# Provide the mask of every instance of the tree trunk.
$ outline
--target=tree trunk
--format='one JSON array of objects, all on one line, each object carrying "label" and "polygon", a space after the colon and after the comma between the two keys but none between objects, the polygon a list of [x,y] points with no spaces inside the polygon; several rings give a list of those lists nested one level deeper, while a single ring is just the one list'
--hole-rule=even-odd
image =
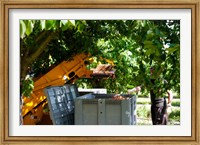
[{"label": "tree trunk", "polygon": [[151,106],[151,113],[152,121],[153,125],[167,125],[168,121],[167,108],[166,110],[167,106],[166,99],[164,98],[160,98],[158,99],[153,99]]},{"label": "tree trunk", "polygon": [[[38,38],[40,38],[35,40],[37,41],[41,41],[38,47],[34,50],[37,50],[32,53],[31,54],[27,53],[23,56],[21,58],[21,80],[25,79],[25,78],[28,73],[30,68],[31,68],[31,64],[36,60],[45,49],[49,43],[52,39],[54,35],[54,32],[49,31],[45,31],[47,32],[41,33],[42,37],[39,35]],[[26,49],[27,51],[29,50],[27,49]]]},{"label": "tree trunk", "polygon": [[[166,99],[164,98],[158,98],[154,92],[154,90],[150,90],[151,102],[151,110],[152,124],[155,125],[167,125],[168,122],[167,107]],[[151,83],[154,84],[155,84],[155,80],[153,79],[151,79]]]},{"label": "tree trunk", "polygon": [[[46,32],[42,32],[41,35],[38,36],[38,40],[37,38],[36,41],[40,41],[42,42],[38,45],[40,46],[36,49],[36,51],[31,54],[29,54],[28,49],[24,49],[28,52],[24,52],[26,53],[21,57],[21,61],[20,64],[21,62],[20,70],[21,68],[20,84],[20,90],[21,91],[22,83],[21,85],[22,80],[24,80],[29,71],[30,67],[31,69],[31,65],[35,60],[36,59],[37,59],[47,46],[52,39],[54,35],[54,32],[50,32],[48,31]],[[23,125],[23,118],[21,113],[22,113],[23,100],[23,96],[21,92],[20,91],[20,96],[21,96],[20,99],[21,99],[20,102],[20,125]],[[22,50],[24,48],[21,48],[21,52]],[[44,40],[42,41],[40,40]]]}]

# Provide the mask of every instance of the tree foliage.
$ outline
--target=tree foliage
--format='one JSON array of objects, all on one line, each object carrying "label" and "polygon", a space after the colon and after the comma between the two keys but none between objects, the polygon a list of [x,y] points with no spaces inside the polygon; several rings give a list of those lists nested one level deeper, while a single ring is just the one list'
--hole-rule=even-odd
[{"label": "tree foliage", "polygon": [[[80,53],[89,53],[93,56],[95,61],[87,67],[94,67],[101,63],[105,63],[101,58],[112,60],[114,62],[116,71],[116,79],[100,79],[81,79],[77,82],[79,86],[92,87],[103,87],[108,89],[108,92],[117,93],[126,93],[127,89],[134,87],[138,85],[142,85],[144,89],[148,91],[152,89],[158,90],[158,97],[168,89],[173,89],[179,92],[180,84],[180,21],[170,20],[20,20],[20,35],[21,45],[20,49],[21,55],[21,79],[23,82],[28,74],[32,77],[37,77],[48,72],[50,68],[64,60],[68,60],[73,56]],[[153,76],[156,82],[155,84],[151,84],[150,67],[154,66],[155,70]]]}]

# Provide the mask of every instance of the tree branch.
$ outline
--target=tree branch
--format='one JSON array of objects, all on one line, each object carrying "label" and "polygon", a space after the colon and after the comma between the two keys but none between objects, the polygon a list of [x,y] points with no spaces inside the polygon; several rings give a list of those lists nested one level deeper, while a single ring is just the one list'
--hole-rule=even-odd
[{"label": "tree branch", "polygon": [[50,33],[46,33],[46,35],[43,35],[44,37],[47,36],[46,37],[39,45],[35,52],[31,54],[27,60],[28,62],[32,62],[33,60],[37,59],[37,58],[44,50],[52,39],[54,35],[54,32],[48,32]]},{"label": "tree branch", "polygon": [[36,39],[35,38],[36,43],[37,43],[45,37],[49,32],[50,31],[42,31]]},{"label": "tree branch", "polygon": [[47,31],[49,32],[41,33],[42,37],[41,36],[37,36],[40,38],[36,39],[39,41],[43,39],[41,38],[44,38],[43,41],[40,42],[39,46],[35,49],[36,51],[31,54],[27,55],[29,56],[22,57],[24,58],[21,63],[21,79],[24,79],[27,74],[29,70],[29,66],[33,63],[33,61],[39,57],[40,55],[45,49],[54,36],[55,33],[51,31]]}]

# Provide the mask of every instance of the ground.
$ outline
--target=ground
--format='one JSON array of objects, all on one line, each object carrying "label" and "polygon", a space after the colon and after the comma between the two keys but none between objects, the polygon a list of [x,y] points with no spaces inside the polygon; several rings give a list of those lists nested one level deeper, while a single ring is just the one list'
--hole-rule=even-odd
[{"label": "ground", "polygon": [[[137,125],[152,125],[150,110],[151,105],[150,104],[150,98],[147,97],[143,98],[145,97],[140,97],[138,98],[137,99]],[[168,125],[180,125],[180,98],[177,98],[173,99],[173,100],[171,109],[170,107],[167,112],[168,112],[169,117],[168,121]]]}]

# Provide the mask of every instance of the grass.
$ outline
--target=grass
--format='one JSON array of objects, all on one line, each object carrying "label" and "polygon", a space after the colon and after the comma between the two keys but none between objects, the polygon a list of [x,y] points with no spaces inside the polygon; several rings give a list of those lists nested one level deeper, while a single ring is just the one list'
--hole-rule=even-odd
[{"label": "grass", "polygon": [[137,98],[137,104],[147,105],[148,103],[150,105],[151,104],[150,99],[151,98]]},{"label": "grass", "polygon": [[138,106],[137,111],[137,116],[141,118],[149,118],[150,116],[150,110],[148,106]]},{"label": "grass", "polygon": [[180,107],[180,100],[177,99],[172,102],[172,106]]},{"label": "grass", "polygon": [[[148,104],[150,105],[151,104],[150,99],[151,98],[145,98],[147,97],[143,98],[137,98],[137,104],[149,105]],[[173,98],[172,105],[173,106],[180,107],[180,99],[176,99],[178,98],[174,99]],[[166,97],[166,99],[167,99],[167,98]]]},{"label": "grass", "polygon": [[[137,125],[151,125],[152,123],[151,118],[150,107],[151,105],[150,98],[143,98],[139,97],[141,98],[137,98]],[[172,106],[170,110],[169,108],[168,115],[168,119],[169,123],[167,124],[172,125],[179,125],[180,123],[180,100],[181,99],[177,98],[172,101]]]},{"label": "grass", "polygon": [[177,109],[173,109],[171,113],[169,115],[169,120],[175,121],[179,121],[180,123],[180,110],[178,107]]}]

